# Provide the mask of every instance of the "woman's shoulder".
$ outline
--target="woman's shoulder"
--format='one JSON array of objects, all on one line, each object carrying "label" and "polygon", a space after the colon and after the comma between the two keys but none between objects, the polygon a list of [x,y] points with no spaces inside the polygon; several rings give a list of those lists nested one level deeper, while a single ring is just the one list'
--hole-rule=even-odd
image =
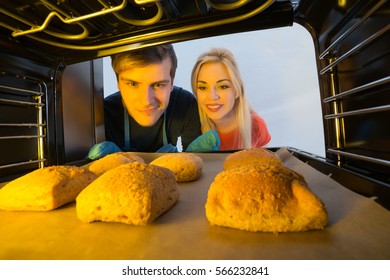
[{"label": "woman's shoulder", "polygon": [[252,125],[252,146],[255,147],[260,147],[264,146],[269,143],[271,139],[271,135],[269,134],[267,126],[264,120],[264,119],[254,112],[251,113]]},{"label": "woman's shoulder", "polygon": [[261,117],[255,112],[251,112],[251,117],[252,123],[258,126],[266,125],[264,119]]}]

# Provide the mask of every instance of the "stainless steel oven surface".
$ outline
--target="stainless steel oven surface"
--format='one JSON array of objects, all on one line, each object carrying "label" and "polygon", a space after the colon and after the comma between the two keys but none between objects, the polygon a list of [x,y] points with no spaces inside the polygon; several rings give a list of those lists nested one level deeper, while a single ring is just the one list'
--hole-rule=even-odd
[{"label": "stainless steel oven surface", "polygon": [[[300,24],[311,34],[316,55],[316,73],[319,83],[325,147],[325,158],[291,146],[287,148],[289,153],[309,167],[328,177],[352,193],[373,202],[382,220],[370,223],[389,225],[390,193],[390,131],[387,126],[390,115],[390,55],[389,51],[390,31],[390,3],[386,0],[361,0],[341,1],[307,0],[108,0],[91,1],[18,0],[1,2],[0,7],[0,181],[4,183],[43,166],[69,164],[83,164],[89,148],[105,139],[103,108],[103,58],[123,51],[165,43],[178,43],[212,36],[272,29]],[[334,204],[339,210],[336,217],[347,216],[354,199],[346,196],[344,201]],[[229,233],[213,232],[206,244],[215,244],[222,239],[229,238]],[[376,251],[367,258],[389,258],[388,254]],[[377,241],[389,245],[380,233]],[[224,246],[225,253],[234,259],[229,248]],[[327,252],[327,258],[344,258]],[[322,258],[319,252],[305,257]],[[363,259],[365,247],[356,256]],[[256,253],[250,250],[248,257],[256,258]],[[69,207],[63,210],[65,216],[70,215]],[[353,258],[353,254],[345,253],[345,258]],[[207,155],[207,165],[214,159]],[[95,258],[105,257],[96,251]],[[292,254],[284,258],[300,258]],[[150,251],[150,258],[159,257]],[[358,205],[364,213],[364,203]],[[283,255],[274,254],[275,258],[283,258]],[[275,152],[281,147],[270,147]],[[221,155],[216,153],[216,158],[221,161]],[[19,258],[16,253],[8,258]],[[373,229],[383,230],[370,224]],[[78,258],[70,253],[69,258]],[[0,258],[7,258],[5,253]]]}]

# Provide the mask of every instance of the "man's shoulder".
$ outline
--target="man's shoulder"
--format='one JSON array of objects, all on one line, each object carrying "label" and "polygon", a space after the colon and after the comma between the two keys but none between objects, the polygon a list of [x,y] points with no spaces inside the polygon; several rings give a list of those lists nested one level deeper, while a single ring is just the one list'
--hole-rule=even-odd
[{"label": "man's shoulder", "polygon": [[171,94],[171,98],[174,99],[189,100],[196,101],[196,99],[194,95],[189,91],[177,86],[174,86],[172,91]]},{"label": "man's shoulder", "polygon": [[195,115],[198,116],[197,101],[194,95],[190,92],[182,88],[175,86],[171,93],[169,104],[167,108],[167,112],[169,117],[173,117],[174,120],[178,120],[181,122],[186,120],[186,119]]},{"label": "man's shoulder", "polygon": [[186,111],[186,113],[189,113],[192,109],[193,108],[197,107],[197,101],[194,95],[190,92],[180,87],[174,86],[173,91],[172,89],[168,107],[168,111],[172,111],[175,115],[179,112]]},{"label": "man's shoulder", "polygon": [[119,91],[114,93],[110,95],[109,95],[104,98],[104,104],[107,105],[121,103],[121,96]]},{"label": "man's shoulder", "polygon": [[120,91],[118,91],[109,95],[104,98],[106,100],[112,100],[120,98]]}]

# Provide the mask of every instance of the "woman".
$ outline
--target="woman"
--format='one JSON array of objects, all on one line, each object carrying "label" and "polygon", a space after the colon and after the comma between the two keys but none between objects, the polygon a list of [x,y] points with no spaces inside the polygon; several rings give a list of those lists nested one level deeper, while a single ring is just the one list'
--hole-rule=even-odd
[{"label": "woman", "polygon": [[219,150],[229,150],[244,149],[254,147],[262,147],[269,143],[271,138],[264,120],[252,109],[247,100],[242,79],[239,72],[237,64],[233,55],[229,50],[222,48],[214,48],[202,54],[201,54],[193,68],[191,76],[192,88],[198,102],[199,112],[202,129],[202,133],[211,130],[216,130],[220,139],[220,143]]}]

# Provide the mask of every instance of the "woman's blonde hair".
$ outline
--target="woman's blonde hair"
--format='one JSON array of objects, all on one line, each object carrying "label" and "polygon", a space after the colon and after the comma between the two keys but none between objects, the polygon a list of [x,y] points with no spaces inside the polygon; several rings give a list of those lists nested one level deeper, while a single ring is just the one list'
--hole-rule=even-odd
[{"label": "woman's blonde hair", "polygon": [[[228,50],[224,48],[213,48],[201,54],[198,58],[192,70],[191,77],[191,84],[193,93],[197,96],[197,82],[199,73],[203,65],[207,63],[221,63],[225,65],[233,85],[233,88],[238,96],[235,102],[233,109],[235,113],[239,128],[242,140],[242,149],[252,147],[251,134],[252,123],[251,118],[251,108],[247,100],[244,87],[244,84],[239,71],[237,63],[232,53]],[[214,123],[199,106],[199,114],[203,133],[209,130],[216,129],[216,125]]]}]

